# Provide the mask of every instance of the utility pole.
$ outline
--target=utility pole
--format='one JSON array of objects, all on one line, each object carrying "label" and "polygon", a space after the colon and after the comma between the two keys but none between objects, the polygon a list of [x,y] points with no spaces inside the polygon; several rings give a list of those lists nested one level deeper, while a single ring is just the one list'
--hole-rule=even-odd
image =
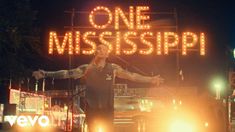
[{"label": "utility pole", "polygon": [[[68,90],[67,105],[68,106],[67,109],[66,125],[66,131],[69,131],[69,126],[68,128],[69,122],[69,113],[70,107],[71,109],[72,116],[71,118],[72,122],[71,127],[72,130],[73,128],[73,107],[74,103],[73,98],[73,82],[72,78],[69,78],[68,86]],[[71,28],[72,36],[75,36],[73,35],[74,33],[74,20],[75,14],[75,10],[73,7],[72,11],[65,11],[65,13],[67,13],[71,14],[71,26],[70,24]],[[69,60],[68,65],[69,63],[68,68],[70,70],[71,70],[73,66],[73,57],[72,55],[68,55]],[[72,43],[74,42],[74,38],[72,38]],[[70,102],[70,101],[72,97],[72,102]],[[71,103],[71,107],[70,106]]]},{"label": "utility pole", "polygon": [[[179,79],[182,79],[183,73],[183,72],[180,65],[180,51],[179,53],[180,49],[178,44],[177,46],[176,59],[176,84],[177,90],[180,90],[181,85],[180,87],[181,80]],[[175,29],[175,31],[178,35],[179,30],[178,23],[178,15],[177,10],[175,7],[173,13],[174,16],[173,16],[175,20],[175,27],[174,25]]]},{"label": "utility pole", "polygon": [[[226,51],[227,65],[228,72],[227,73],[228,79],[228,83],[226,93],[226,132],[230,132],[229,125],[232,124],[232,116],[231,118],[232,114],[231,108],[232,103],[231,98],[230,100],[231,95],[229,95],[229,93],[235,86],[235,73],[233,68],[234,66],[233,59],[235,59],[235,49],[231,49],[230,47],[226,47]],[[233,57],[230,56],[232,55]],[[230,106],[229,104],[230,102]],[[233,131],[232,129],[231,131]]]}]

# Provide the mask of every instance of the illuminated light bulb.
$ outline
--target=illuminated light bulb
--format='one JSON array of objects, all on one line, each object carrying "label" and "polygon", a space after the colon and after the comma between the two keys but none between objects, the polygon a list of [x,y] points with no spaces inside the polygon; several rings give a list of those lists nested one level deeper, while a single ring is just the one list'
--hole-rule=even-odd
[{"label": "illuminated light bulb", "polygon": [[71,49],[67,52],[70,54],[71,54],[72,44],[72,33],[70,32],[65,33],[65,35],[61,46],[59,43],[59,41],[56,33],[54,32],[50,32],[49,41],[49,51],[48,49],[49,54],[53,54],[53,42],[55,42],[56,47],[58,54],[63,54],[65,49],[66,44],[68,41],[68,47]]},{"label": "illuminated light bulb", "polygon": [[123,48],[123,53],[127,55],[129,55],[134,54],[137,50],[137,45],[132,41],[131,41],[128,39],[130,35],[135,36],[137,35],[137,33],[133,31],[128,31],[130,32],[126,32],[124,35],[124,42],[125,40],[126,44],[129,44],[132,48],[133,49],[128,49],[124,50]]},{"label": "illuminated light bulb", "polygon": [[85,32],[83,35],[83,39],[85,43],[91,46],[91,48],[87,49],[83,49],[82,52],[82,54],[86,55],[90,55],[95,53],[96,49],[96,45],[95,42],[94,42],[90,40],[88,40],[88,36],[90,35],[95,36],[96,34],[96,32]]},{"label": "illuminated light bulb", "polygon": [[147,55],[151,54],[153,51],[153,44],[150,42],[145,40],[145,36],[147,36],[147,35],[152,37],[153,35],[153,33],[151,32],[145,32],[140,35],[140,40],[141,42],[149,47],[148,49],[140,49],[139,52],[140,54]]},{"label": "illuminated light bulb", "polygon": [[[183,40],[182,43],[182,55],[187,55],[187,48],[191,48],[195,46],[198,40],[198,39],[197,35],[191,32],[185,32],[187,33],[183,33],[182,40]],[[192,38],[192,42],[188,42],[188,40],[187,42],[188,38]]]},{"label": "illuminated light bulb", "polygon": [[116,32],[116,55],[120,55],[121,53],[120,46],[121,48],[120,43],[121,43],[120,38],[120,32]]},{"label": "illuminated light bulb", "polygon": [[131,6],[129,8],[129,22],[128,20],[121,8],[117,7],[115,9],[115,29],[118,30],[119,28],[119,23],[120,25],[119,20],[120,22],[119,17],[120,16],[124,23],[128,28],[129,29],[134,29],[134,8],[135,7]]},{"label": "illuminated light bulb", "polygon": [[161,33],[159,31],[157,34],[157,55],[161,55],[162,54],[161,51]]},{"label": "illuminated light bulb", "polygon": [[204,33],[200,33],[200,55],[204,56],[205,54],[205,34]]},{"label": "illuminated light bulb", "polygon": [[80,54],[80,33],[81,32],[77,31],[75,33],[75,54]]},{"label": "illuminated light bulb", "polygon": [[109,32],[108,31],[100,33],[99,38],[100,42],[105,45],[107,45],[109,49],[108,50],[109,54],[113,49],[112,43],[109,42],[104,39],[105,34],[106,35],[111,36],[112,34],[112,32]]},{"label": "illuminated light bulb", "polygon": [[[167,54],[168,54],[169,50],[169,47],[173,47],[177,46],[179,42],[179,38],[177,34],[173,32],[164,32],[164,53]],[[173,37],[174,39],[174,41],[170,43],[169,40],[170,37]]]},{"label": "illuminated light bulb", "polygon": [[53,54],[53,42],[54,32],[50,32],[49,35],[49,47],[48,52],[49,54]]},{"label": "illuminated light bulb", "polygon": [[[68,47],[69,47],[68,50],[68,54],[71,55],[73,54],[73,47],[72,43],[73,45],[72,38],[72,33],[70,31],[68,34],[68,44],[69,42]],[[65,41],[65,43],[66,43],[66,42]]]},{"label": "illuminated light bulb", "polygon": [[[109,25],[111,24],[112,20],[112,14],[110,10],[106,7],[102,6],[97,6],[99,7],[94,8],[91,12],[89,16],[89,21],[92,26],[97,29],[104,29]],[[95,12],[100,11],[101,10],[105,11],[108,15],[108,19],[107,23],[102,25],[98,25],[94,22],[95,18],[94,19]]]},{"label": "illuminated light bulb", "polygon": [[148,11],[149,9],[149,7],[147,6],[137,6],[136,9],[136,28],[139,29],[150,29],[150,25],[148,24],[142,24],[143,22],[150,19],[150,16],[148,15],[144,15],[140,12],[144,11]]}]

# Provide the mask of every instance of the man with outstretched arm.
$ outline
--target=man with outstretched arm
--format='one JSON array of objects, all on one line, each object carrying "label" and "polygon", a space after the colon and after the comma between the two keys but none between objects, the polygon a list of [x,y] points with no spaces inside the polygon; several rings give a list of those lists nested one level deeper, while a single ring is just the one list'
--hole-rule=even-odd
[{"label": "man with outstretched arm", "polygon": [[145,76],[135,73],[130,72],[123,69],[119,66],[115,64],[107,63],[106,60],[109,55],[107,45],[102,45],[97,46],[97,50],[93,59],[90,64],[82,65],[74,69],[69,70],[49,71],[39,70],[33,72],[33,75],[37,80],[43,78],[50,78],[61,79],[72,78],[76,79],[84,77],[86,85],[86,92],[85,96],[88,106],[86,113],[87,120],[88,124],[89,132],[97,132],[95,127],[97,123],[101,121],[106,122],[107,126],[107,132],[112,132],[113,130],[112,126],[113,118],[113,108],[114,92],[113,87],[115,77],[117,77],[137,82],[150,83],[158,85],[163,82],[163,78],[160,77],[160,75],[151,77],[149,76]]}]

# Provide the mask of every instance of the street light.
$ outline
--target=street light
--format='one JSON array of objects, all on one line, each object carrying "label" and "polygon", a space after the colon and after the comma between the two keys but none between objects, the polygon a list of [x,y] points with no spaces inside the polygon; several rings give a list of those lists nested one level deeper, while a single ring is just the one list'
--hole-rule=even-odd
[{"label": "street light", "polygon": [[214,84],[214,85],[216,92],[216,99],[218,99],[219,101],[220,97],[220,93],[222,88],[222,85],[219,83],[218,83]]},{"label": "street light", "polygon": [[216,92],[216,99],[219,100],[220,98],[220,96],[221,92],[225,86],[224,81],[224,79],[220,78],[215,78],[212,83],[214,85],[212,86]]}]

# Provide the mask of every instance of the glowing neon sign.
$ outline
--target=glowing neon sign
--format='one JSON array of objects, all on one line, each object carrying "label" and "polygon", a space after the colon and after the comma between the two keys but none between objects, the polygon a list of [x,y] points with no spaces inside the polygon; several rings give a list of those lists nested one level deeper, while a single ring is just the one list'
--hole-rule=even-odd
[{"label": "glowing neon sign", "polygon": [[[149,6],[130,6],[129,9],[128,15],[125,14],[123,10],[119,7],[115,7],[113,14],[108,7],[102,6],[97,6],[90,12],[89,17],[89,21],[91,25],[97,31],[86,31],[82,33],[78,31],[71,32],[71,31],[66,32],[62,40],[58,37],[57,33],[53,31],[50,32],[49,37],[49,43],[48,54],[55,54],[54,50],[56,50],[58,54],[64,54],[66,49],[67,49],[69,55],[78,55],[82,54],[85,55],[89,55],[94,54],[96,49],[96,45],[101,43],[106,45],[109,47],[109,51],[117,55],[131,55],[135,54],[148,55],[152,54],[155,55],[168,55],[170,50],[171,51],[177,48],[181,53],[182,55],[186,55],[190,49],[195,49],[199,51],[200,55],[205,55],[205,34],[203,33],[184,32],[180,35],[174,32],[167,32],[151,31],[151,25],[145,22],[150,21],[150,15],[146,14],[149,10]],[[104,20],[105,22],[101,24],[95,19],[97,14],[101,12],[107,16],[107,20]],[[129,31],[123,32],[120,31],[120,22],[121,20]],[[113,22],[113,28],[111,31],[105,30],[110,27]],[[84,47],[81,46],[82,41],[84,43]]]}]

